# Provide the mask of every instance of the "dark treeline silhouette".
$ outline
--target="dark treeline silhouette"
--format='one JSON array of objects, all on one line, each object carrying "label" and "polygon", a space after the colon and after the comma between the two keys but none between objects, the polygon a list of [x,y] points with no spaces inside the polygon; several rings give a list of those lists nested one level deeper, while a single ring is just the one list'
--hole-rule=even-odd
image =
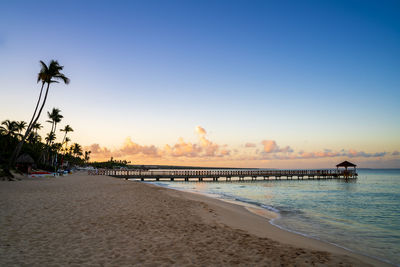
[{"label": "dark treeline silhouette", "polygon": [[[83,151],[82,146],[76,143],[69,145],[67,144],[70,140],[67,136],[68,132],[72,132],[74,130],[67,124],[60,132],[60,133],[64,132],[61,144],[60,142],[55,142],[56,138],[55,127],[44,139],[36,132],[43,127],[38,123],[35,123],[34,129],[26,139],[22,147],[21,148],[20,155],[29,155],[34,161],[33,167],[39,169],[51,171],[54,171],[58,169],[67,169],[74,165],[82,165],[88,163],[91,151]],[[8,160],[12,155],[12,153],[23,137],[21,133],[27,125],[23,122],[4,120],[0,126],[0,170],[0,176],[10,176],[8,169]],[[26,171],[18,165],[18,159],[17,157],[15,168],[20,171]]]},{"label": "dark treeline silhouette", "polygon": [[104,168],[108,169],[123,168],[127,168],[128,166],[131,162],[126,160],[114,160],[112,156],[111,159],[107,161],[103,162],[92,162],[87,164],[96,168]]}]

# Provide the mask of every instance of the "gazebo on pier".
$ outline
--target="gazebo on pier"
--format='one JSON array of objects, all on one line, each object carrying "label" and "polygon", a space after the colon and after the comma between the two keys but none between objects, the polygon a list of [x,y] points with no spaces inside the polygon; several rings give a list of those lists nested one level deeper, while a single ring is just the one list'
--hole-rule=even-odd
[{"label": "gazebo on pier", "polygon": [[[344,172],[344,176],[346,177],[350,176],[348,175],[354,176],[352,175],[356,173],[356,167],[357,165],[347,161],[345,161],[341,163],[336,165],[338,172],[340,167],[344,167],[345,168]],[[353,167],[354,169],[354,170],[349,172],[348,169],[348,167]]]}]

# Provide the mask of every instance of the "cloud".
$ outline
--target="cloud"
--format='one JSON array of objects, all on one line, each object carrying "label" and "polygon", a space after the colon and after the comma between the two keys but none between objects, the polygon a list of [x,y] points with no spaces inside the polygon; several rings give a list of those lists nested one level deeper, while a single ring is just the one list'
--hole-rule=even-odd
[{"label": "cloud", "polygon": [[199,157],[202,150],[197,144],[187,143],[182,139],[184,138],[179,138],[179,142],[172,146],[171,146],[167,144],[164,148],[164,155],[176,157]]},{"label": "cloud", "polygon": [[200,135],[206,135],[207,132],[206,131],[203,127],[199,126],[196,127],[196,132]]},{"label": "cloud", "polygon": [[256,147],[256,144],[254,143],[246,143],[244,146],[247,148],[251,148]]},{"label": "cloud", "polygon": [[289,146],[283,147],[285,148],[280,148],[274,140],[265,140],[261,141],[261,143],[263,146],[263,152],[268,153],[281,153],[279,152],[286,153],[291,153],[294,151]]},{"label": "cloud", "polygon": [[136,143],[132,141],[130,137],[127,137],[125,141],[123,146],[119,149],[120,154],[123,155],[130,155],[141,154],[154,157],[159,157],[160,155],[158,150],[154,145],[148,146],[143,146]]},{"label": "cloud", "polygon": [[[347,150],[342,149],[342,150],[336,152],[332,150],[328,149],[324,149],[323,151],[316,151],[306,152],[301,150],[295,153],[287,154],[270,153],[262,152],[258,159],[259,160],[286,160],[309,159],[332,158],[336,157],[359,158],[377,158],[386,156],[389,153],[385,152],[367,153],[363,151],[357,151],[353,149]],[[279,149],[280,152],[286,149],[286,146],[285,149]],[[276,147],[273,151],[277,151]]]},{"label": "cloud", "polygon": [[324,151],[314,152],[304,152],[302,151],[298,153],[298,158],[306,159],[309,158],[318,158],[339,157],[360,158],[367,158],[382,157],[388,154],[386,153],[388,152],[367,153],[363,151],[357,151],[353,149],[345,150],[343,149],[338,152],[333,152],[333,151],[329,149],[325,149]]},{"label": "cloud", "polygon": [[382,157],[386,155],[388,153],[386,152],[368,153],[362,151],[358,151],[351,149],[347,152],[344,152],[344,155],[352,158],[357,157],[362,157],[366,158],[375,157]]},{"label": "cloud", "polygon": [[230,156],[231,152],[227,147],[227,145],[220,145],[215,143],[211,141],[206,137],[207,132],[202,126],[197,126],[195,129],[199,139],[199,143],[195,144],[190,142],[185,142],[183,138],[179,138],[178,142],[173,145],[166,144],[162,152],[163,156],[179,157],[202,158],[210,158]]},{"label": "cloud", "polygon": [[101,158],[99,159],[109,158],[112,156],[112,152],[107,148],[105,147],[101,147],[98,143],[97,145],[96,143],[89,146],[85,146],[84,149],[86,151],[91,151],[91,156],[95,158]]},{"label": "cloud", "polygon": [[[279,146],[275,140],[263,140],[259,143],[263,146],[258,149],[257,144],[248,142],[239,148],[231,148],[225,144],[218,144],[210,140],[205,129],[199,125],[195,129],[198,138],[196,142],[186,142],[183,138],[179,138],[175,144],[167,144],[160,147],[153,145],[141,145],[135,142],[129,137],[127,137],[121,147],[111,150],[96,143],[86,147],[83,149],[92,151],[92,158],[95,160],[104,160],[112,157],[116,158],[120,157],[126,159],[145,161],[177,162],[182,161],[186,162],[193,161],[219,161],[223,160],[228,162],[235,161],[257,161],[280,160],[299,160],[329,158],[369,158],[377,160],[389,155],[396,156],[400,155],[399,151],[387,152],[376,152],[370,153],[353,149],[343,149],[335,151],[331,149],[324,149],[320,151],[295,151],[289,146]],[[254,149],[243,149],[245,148],[256,148]]]}]

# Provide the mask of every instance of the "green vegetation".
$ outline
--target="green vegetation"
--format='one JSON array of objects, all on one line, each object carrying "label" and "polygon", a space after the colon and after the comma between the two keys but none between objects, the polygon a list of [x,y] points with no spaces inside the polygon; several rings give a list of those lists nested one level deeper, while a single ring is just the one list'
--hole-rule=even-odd
[{"label": "green vegetation", "polygon": [[[44,138],[45,142],[42,142],[42,138],[36,131],[42,127],[38,124],[35,127],[35,131],[32,131],[21,148],[20,155],[27,154],[35,161],[34,167],[45,170],[53,171],[59,168],[68,168],[74,165],[82,165],[88,162],[90,158],[90,151],[83,151],[82,146],[76,143],[68,146],[68,142],[71,140],[65,135],[73,129],[69,125],[60,131],[65,132],[61,143],[56,142],[56,132],[51,132]],[[5,171],[8,170],[7,161],[12,155],[12,152],[21,140],[23,136],[17,126],[19,122],[6,120],[1,123],[0,130],[0,165],[2,170],[0,170],[0,176],[5,176]]]},{"label": "green vegetation", "polygon": [[[33,129],[33,127],[38,121],[47,99],[48,94],[51,83],[58,83],[61,79],[65,84],[69,84],[70,80],[62,73],[63,67],[59,65],[58,61],[52,59],[48,67],[43,61],[40,61],[41,66],[41,70],[38,74],[37,83],[41,82],[41,88],[38,100],[33,114],[30,122],[27,127],[25,134],[21,137],[10,158],[9,163],[10,168],[15,166],[16,159],[19,156],[26,139],[27,139]],[[44,98],[42,101],[42,96],[43,90],[46,84],[47,86]],[[39,105],[40,107],[39,112],[38,109]],[[49,140],[52,138],[49,136]]]},{"label": "green vegetation", "polygon": [[[108,161],[104,162],[94,162],[88,164],[96,168],[117,169],[122,168],[126,168],[130,167],[127,165],[131,163],[130,161],[122,160],[115,160],[111,157],[112,158]],[[89,152],[90,154],[90,151]]]},{"label": "green vegetation", "polygon": [[[71,168],[72,166],[89,164],[91,151],[84,151],[81,145],[77,143],[69,144],[71,140],[67,135],[75,130],[69,125],[65,125],[61,130],[61,142],[57,142],[57,126],[62,122],[63,116],[60,109],[55,108],[47,112],[48,119],[46,122],[51,124],[50,130],[43,139],[38,132],[44,127],[38,121],[43,110],[48,96],[50,85],[61,81],[65,84],[69,84],[69,79],[62,72],[63,68],[56,60],[51,60],[48,66],[40,60],[41,69],[38,75],[37,82],[41,84],[40,93],[33,114],[29,123],[22,121],[13,121],[8,119],[1,122],[0,131],[0,177],[5,177],[11,180],[12,176],[10,170],[14,169],[18,171],[28,171],[31,167],[44,170],[54,171]],[[106,162],[94,162],[89,165],[101,168],[115,168],[126,167],[129,162],[124,160],[116,161],[112,159]],[[45,96],[42,98],[43,92]]]},{"label": "green vegetation", "polygon": [[[90,158],[90,151],[83,152],[82,147],[76,143],[70,146],[67,145],[71,141],[67,134],[74,131],[69,124],[59,131],[64,133],[61,142],[57,142],[57,136],[56,132],[58,124],[62,121],[63,117],[60,109],[54,108],[49,112],[47,112],[48,118],[47,122],[51,123],[51,128],[44,140],[38,133],[43,127],[38,121],[45,105],[51,84],[61,82],[68,84],[70,80],[62,73],[63,68],[56,60],[51,60],[48,66],[42,61],[40,61],[41,69],[38,75],[37,82],[41,84],[39,96],[31,119],[29,123],[22,121],[13,121],[8,119],[1,122],[0,131],[0,176],[12,178],[11,169],[21,169],[21,162],[17,162],[21,155],[30,155],[25,157],[25,161],[31,161],[30,165],[39,169],[54,171],[60,168],[68,168],[74,165],[81,165],[87,163]],[[42,99],[44,88],[46,88],[44,96]]]}]

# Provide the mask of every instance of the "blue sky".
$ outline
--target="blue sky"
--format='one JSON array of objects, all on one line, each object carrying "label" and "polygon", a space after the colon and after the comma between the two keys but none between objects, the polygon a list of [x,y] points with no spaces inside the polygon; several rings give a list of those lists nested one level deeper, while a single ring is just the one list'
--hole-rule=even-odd
[{"label": "blue sky", "polygon": [[[266,166],[329,165],[349,155],[339,151],[360,151],[370,155],[386,152],[384,157],[356,157],[355,161],[364,162],[366,166],[400,166],[393,152],[400,150],[400,109],[398,103],[400,99],[400,2],[395,1],[58,1],[1,1],[0,6],[0,85],[2,98],[0,110],[0,119],[29,120],[39,88],[35,83],[39,60],[57,59],[65,67],[64,71],[71,79],[71,85],[54,85],[46,107],[49,111],[54,106],[62,109],[65,119],[75,130],[72,139],[86,146],[98,144],[112,152],[99,151],[98,158],[112,154],[138,162],[235,165],[239,160],[248,166]],[[217,146],[215,154],[205,155],[205,144],[199,155],[192,153],[194,144],[202,148],[196,126],[204,127],[207,139]],[[163,146],[175,147],[180,137],[192,145],[188,150],[190,154],[168,153]],[[339,156],[301,159],[301,152],[319,152],[327,150],[337,152]],[[290,146],[294,152],[265,151],[263,140],[275,141],[281,147]],[[125,150],[127,136],[136,145],[135,149]],[[157,155],[146,154],[144,148],[156,146]],[[244,149],[244,143],[255,143],[254,150]],[[230,155],[217,154],[224,148]]]}]

